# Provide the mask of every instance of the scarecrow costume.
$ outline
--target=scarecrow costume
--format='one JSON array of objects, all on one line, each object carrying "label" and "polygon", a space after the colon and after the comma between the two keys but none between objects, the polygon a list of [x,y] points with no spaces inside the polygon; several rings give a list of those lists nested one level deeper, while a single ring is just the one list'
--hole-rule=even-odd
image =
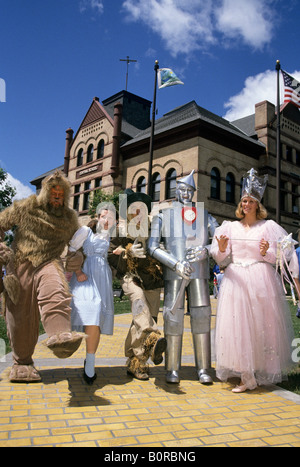
[{"label": "scarecrow costume", "polygon": [[151,210],[151,198],[143,193],[135,193],[127,188],[124,199],[120,202],[120,218],[128,220],[130,210],[135,216],[134,207],[138,203],[144,212],[144,228],[146,223],[146,228],[140,230],[136,221],[137,228],[134,233],[130,227],[130,222],[124,226],[120,220],[118,235],[112,239],[108,253],[108,260],[111,267],[115,269],[117,278],[121,280],[122,289],[131,302],[132,322],[125,343],[125,356],[128,357],[127,364],[127,372],[138,379],[143,380],[149,379],[149,371],[147,362],[150,357],[156,366],[163,361],[162,355],[166,348],[166,340],[162,337],[157,325],[157,317],[159,312],[161,287],[163,286],[162,273],[159,263],[146,253],[146,246],[149,224],[149,214]]},{"label": "scarecrow costume", "polygon": [[6,266],[6,273],[3,280],[4,289],[5,315],[8,335],[12,348],[14,363],[10,375],[10,380],[16,382],[33,382],[40,381],[41,377],[34,367],[32,358],[39,334],[39,321],[40,317],[48,338],[44,344],[59,358],[65,358],[70,356],[78,349],[83,337],[83,333],[71,333],[70,308],[71,296],[65,279],[63,266],[60,258],[66,246],[79,226],[76,213],[68,207],[70,184],[61,172],[57,172],[43,180],[41,192],[26,199],[17,201],[0,213],[0,225],[2,240],[5,232],[15,227],[15,236],[11,250],[4,243],[0,243],[0,263]]}]

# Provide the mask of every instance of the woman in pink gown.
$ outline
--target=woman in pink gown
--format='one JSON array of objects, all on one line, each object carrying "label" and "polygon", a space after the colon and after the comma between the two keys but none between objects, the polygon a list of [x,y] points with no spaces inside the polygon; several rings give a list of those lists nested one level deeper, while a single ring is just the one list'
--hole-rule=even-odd
[{"label": "woman in pink gown", "polygon": [[226,268],[218,299],[216,334],[216,372],[219,379],[226,382],[229,377],[239,377],[241,381],[240,385],[233,389],[233,392],[242,392],[248,389],[252,390],[258,385],[276,384],[281,381],[294,364],[291,358],[292,354],[293,328],[289,309],[280,276],[275,267],[278,241],[287,236],[285,230],[272,220],[265,220],[267,214],[260,202],[262,196],[250,189],[242,191],[242,198],[235,214],[242,220],[231,222],[225,221],[216,231],[210,252],[219,265],[230,256],[230,263]]}]

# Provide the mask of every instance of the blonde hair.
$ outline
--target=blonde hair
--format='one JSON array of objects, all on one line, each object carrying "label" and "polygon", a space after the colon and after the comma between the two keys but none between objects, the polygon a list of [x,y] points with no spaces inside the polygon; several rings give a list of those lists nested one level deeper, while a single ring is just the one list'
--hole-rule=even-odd
[{"label": "blonde hair", "polygon": [[[259,202],[257,201],[258,204],[256,216],[258,221],[259,220],[266,219],[268,215],[267,211],[263,205]],[[243,219],[245,216],[244,212],[243,214],[242,204],[242,200],[240,200],[240,201],[235,212],[236,217],[239,219]]]}]

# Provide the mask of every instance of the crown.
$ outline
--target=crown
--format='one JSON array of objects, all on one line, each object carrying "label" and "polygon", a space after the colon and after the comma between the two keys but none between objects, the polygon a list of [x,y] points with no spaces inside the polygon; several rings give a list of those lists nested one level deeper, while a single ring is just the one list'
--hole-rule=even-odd
[{"label": "crown", "polygon": [[257,172],[255,169],[251,168],[247,173],[247,175],[243,177],[242,189],[242,193],[241,198],[248,196],[254,199],[259,202],[260,202],[264,194],[267,184],[268,178],[268,174],[261,177],[256,176]]}]

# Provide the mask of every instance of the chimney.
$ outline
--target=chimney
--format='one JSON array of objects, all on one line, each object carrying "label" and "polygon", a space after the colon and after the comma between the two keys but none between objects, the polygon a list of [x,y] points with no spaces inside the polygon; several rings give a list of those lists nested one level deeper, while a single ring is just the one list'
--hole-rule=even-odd
[{"label": "chimney", "polygon": [[65,147],[64,166],[64,173],[68,176],[69,167],[70,155],[70,150],[71,144],[73,140],[73,130],[70,128],[66,130],[66,143]]},{"label": "chimney", "polygon": [[117,178],[119,174],[119,165],[120,147],[121,135],[122,113],[123,107],[122,103],[119,102],[114,105],[114,124],[113,143],[112,152],[111,171],[111,175],[113,178]]}]

